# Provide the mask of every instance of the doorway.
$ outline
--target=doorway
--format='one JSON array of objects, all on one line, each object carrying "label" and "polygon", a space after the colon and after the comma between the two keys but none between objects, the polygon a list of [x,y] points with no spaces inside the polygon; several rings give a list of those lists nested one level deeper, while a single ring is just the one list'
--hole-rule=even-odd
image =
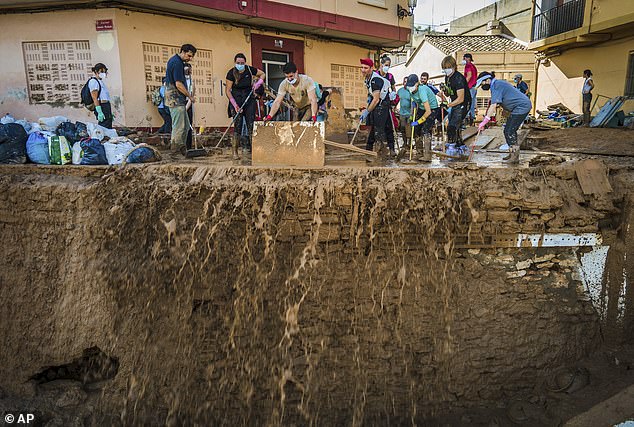
[{"label": "doorway", "polygon": [[285,76],[282,70],[283,65],[290,61],[289,53],[280,52],[262,51],[262,64],[263,70],[266,75],[266,84],[271,88],[276,91],[278,90],[280,83],[284,80]]}]

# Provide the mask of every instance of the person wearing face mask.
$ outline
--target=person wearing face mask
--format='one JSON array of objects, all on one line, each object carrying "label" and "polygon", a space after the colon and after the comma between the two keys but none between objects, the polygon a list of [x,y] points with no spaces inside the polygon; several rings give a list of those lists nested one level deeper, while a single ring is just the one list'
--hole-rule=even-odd
[{"label": "person wearing face mask", "polygon": [[287,62],[282,69],[286,77],[280,84],[277,95],[272,105],[268,115],[263,120],[269,122],[278,111],[287,93],[294,103],[293,116],[293,121],[301,121],[309,119],[317,123],[318,107],[318,99],[316,93],[316,85],[313,79],[306,75],[298,73],[297,66],[292,62]]},{"label": "person wearing face mask", "polygon": [[456,148],[460,148],[463,144],[461,129],[463,121],[471,104],[471,97],[467,82],[463,74],[457,71],[456,59],[452,56],[446,56],[441,63],[441,67],[445,76],[444,94],[451,100],[447,103],[447,107],[451,109],[448,116],[447,135],[449,143],[455,144]]},{"label": "person wearing face mask", "polygon": [[476,83],[477,79],[478,72],[476,67],[473,63],[473,59],[471,53],[465,53],[463,56],[462,65],[464,65],[465,69],[464,75],[469,89],[471,98],[471,102],[468,114],[470,124],[473,125],[475,118],[476,97],[477,93]]},{"label": "person wearing face mask", "polygon": [[405,77],[403,81],[403,86],[397,92],[400,101],[399,104],[399,130],[404,140],[405,141],[411,138],[411,129],[412,129],[410,124],[412,119],[411,96],[410,92],[406,86],[408,78],[409,77]]},{"label": "person wearing face mask", "polygon": [[522,74],[516,74],[514,78],[514,82],[516,85],[516,89],[517,89],[522,93],[528,96],[528,92],[529,88],[527,83],[522,80],[523,78]]},{"label": "person wearing face mask", "polygon": [[528,115],[532,107],[530,99],[519,91],[512,85],[508,82],[503,80],[496,80],[494,72],[482,72],[478,77],[476,86],[491,91],[491,103],[482,122],[478,125],[481,132],[494,115],[495,117],[497,105],[499,105],[510,113],[504,128],[504,134],[506,142],[509,147],[509,154],[502,159],[513,163],[519,163],[520,152],[517,137],[517,131]]},{"label": "person wearing face mask", "polygon": [[92,69],[94,77],[89,80],[88,85],[95,107],[94,113],[99,125],[107,128],[112,129],[113,118],[110,100],[109,92],[105,82],[108,70],[106,66],[102,63],[97,63]]},{"label": "person wearing face mask", "polygon": [[166,77],[165,105],[169,108],[172,121],[171,146],[172,150],[177,150],[185,155],[187,137],[190,127],[190,121],[186,111],[187,100],[194,104],[194,98],[187,88],[187,82],[184,69],[186,63],[190,62],[195,56],[197,50],[192,44],[186,44],[181,46],[179,53],[174,55],[168,62],[166,68]]},{"label": "person wearing face mask", "polygon": [[[386,124],[385,134],[387,139],[387,144],[390,156],[394,157],[396,155],[395,150],[395,129],[398,125],[394,111],[392,110],[392,106],[396,106],[399,102],[398,95],[395,89],[395,80],[393,76],[389,71],[391,64],[391,60],[387,55],[383,55],[380,60],[380,66],[377,72],[381,77],[387,80],[390,84],[390,89],[388,93],[388,97],[390,102],[390,112],[389,110],[390,119]],[[374,143],[375,133],[373,132],[368,133],[367,146],[373,147]],[[370,98],[368,102],[372,102]]]},{"label": "person wearing face mask", "polygon": [[[368,93],[369,105],[362,113],[360,118],[361,122],[365,121],[367,125],[371,127],[370,134],[373,136],[368,138],[366,145],[366,149],[370,151],[374,150],[382,157],[387,157],[387,152],[386,148],[387,142],[386,130],[391,119],[390,112],[390,102],[388,94],[390,89],[390,82],[374,70],[374,60],[367,58],[360,59],[361,70]],[[392,147],[390,155],[395,155]]]},{"label": "person wearing face mask", "polygon": [[425,84],[420,84],[417,74],[412,74],[407,79],[406,87],[411,94],[411,101],[416,104],[418,108],[424,110],[423,115],[409,124],[414,127],[420,126],[422,131],[422,136],[416,139],[417,151],[420,155],[420,160],[428,162],[431,161],[431,148],[432,130],[440,114],[440,110],[436,96],[430,88]]},{"label": "person wearing face mask", "polygon": [[234,131],[232,143],[232,151],[234,159],[239,159],[239,148],[241,145],[243,149],[250,150],[251,146],[251,138],[256,114],[257,104],[255,94],[248,95],[252,92],[263,92],[264,88],[265,74],[263,71],[246,64],[246,57],[243,53],[239,53],[234,56],[234,66],[226,73],[226,95],[229,100],[228,113],[230,118],[239,113],[239,116],[234,123]]}]

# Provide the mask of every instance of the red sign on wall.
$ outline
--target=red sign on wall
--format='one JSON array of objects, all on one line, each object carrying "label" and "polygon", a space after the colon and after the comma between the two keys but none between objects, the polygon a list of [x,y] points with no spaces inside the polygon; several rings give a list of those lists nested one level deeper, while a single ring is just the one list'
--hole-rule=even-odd
[{"label": "red sign on wall", "polygon": [[96,31],[110,31],[114,28],[112,19],[107,19],[105,20],[97,20],[96,23]]}]

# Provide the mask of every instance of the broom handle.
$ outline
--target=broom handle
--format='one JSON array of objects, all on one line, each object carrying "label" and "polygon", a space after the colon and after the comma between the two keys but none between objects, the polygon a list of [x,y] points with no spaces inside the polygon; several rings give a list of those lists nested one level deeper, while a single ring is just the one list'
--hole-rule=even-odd
[{"label": "broom handle", "polygon": [[[233,118],[233,119],[223,134],[220,140],[216,145],[215,148],[218,148],[224,139],[226,135],[240,114],[243,114],[240,112],[241,113],[236,112],[236,114]],[[240,110],[242,110],[250,98],[253,93],[253,90],[251,90],[247,97],[242,105],[241,104]]]}]

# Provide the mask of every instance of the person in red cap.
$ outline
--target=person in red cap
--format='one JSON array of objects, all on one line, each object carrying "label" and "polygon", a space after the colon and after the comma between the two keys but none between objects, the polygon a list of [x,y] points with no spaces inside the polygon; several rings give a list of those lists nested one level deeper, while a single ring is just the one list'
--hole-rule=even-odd
[{"label": "person in red cap", "polygon": [[[361,68],[361,72],[364,77],[370,100],[368,107],[361,113],[361,122],[365,121],[367,125],[371,126],[371,130],[372,138],[368,138],[366,149],[371,151],[373,150],[378,152],[380,156],[386,157],[387,153],[387,144],[386,127],[391,124],[387,121],[391,119],[390,112],[390,102],[388,94],[391,86],[390,81],[384,78],[374,70],[374,61],[368,58],[360,59]],[[376,141],[376,150],[374,146]]]}]

